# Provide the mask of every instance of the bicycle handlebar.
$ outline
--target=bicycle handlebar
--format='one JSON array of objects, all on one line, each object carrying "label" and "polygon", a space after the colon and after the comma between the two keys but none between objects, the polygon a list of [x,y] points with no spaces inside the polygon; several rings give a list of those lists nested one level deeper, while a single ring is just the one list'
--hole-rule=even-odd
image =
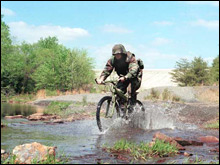
[{"label": "bicycle handlebar", "polygon": [[[115,84],[119,81],[117,80],[109,80],[107,81],[103,81],[102,84],[104,85],[108,83],[112,83],[113,85],[117,85]],[[97,80],[97,79],[95,79],[95,81],[98,85]]]}]

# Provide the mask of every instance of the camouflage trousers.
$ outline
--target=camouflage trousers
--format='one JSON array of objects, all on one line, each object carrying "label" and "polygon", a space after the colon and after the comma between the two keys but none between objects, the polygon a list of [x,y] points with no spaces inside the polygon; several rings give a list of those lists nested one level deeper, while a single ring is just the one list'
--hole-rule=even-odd
[{"label": "camouflage trousers", "polygon": [[135,102],[137,98],[137,94],[136,91],[140,88],[141,84],[142,77],[135,77],[137,78],[130,79],[123,82],[119,81],[117,85],[117,88],[121,90],[124,94],[128,91],[128,93],[131,97],[131,102],[133,103]]}]

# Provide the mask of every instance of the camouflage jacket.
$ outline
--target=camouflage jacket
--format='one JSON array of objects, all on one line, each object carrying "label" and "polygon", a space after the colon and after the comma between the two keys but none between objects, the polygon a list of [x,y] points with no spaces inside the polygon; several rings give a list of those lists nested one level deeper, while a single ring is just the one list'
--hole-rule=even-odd
[{"label": "camouflage jacket", "polygon": [[126,79],[130,79],[134,78],[138,76],[139,68],[139,66],[136,60],[135,55],[128,51],[127,53],[128,54],[123,57],[124,58],[123,62],[120,62],[120,63],[116,60],[114,56],[113,56],[108,60],[106,65],[104,69],[101,74],[101,78],[103,75],[104,79],[105,80],[112,72],[114,68],[119,77],[121,75],[125,76]]}]

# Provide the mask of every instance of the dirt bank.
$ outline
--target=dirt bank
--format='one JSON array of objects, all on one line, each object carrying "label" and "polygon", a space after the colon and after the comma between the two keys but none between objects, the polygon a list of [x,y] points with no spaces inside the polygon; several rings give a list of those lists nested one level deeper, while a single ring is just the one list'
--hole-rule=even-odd
[{"label": "dirt bank", "polygon": [[[181,122],[193,123],[197,125],[201,125],[207,121],[215,119],[219,114],[219,87],[159,87],[155,88],[162,93],[164,89],[168,89],[173,95],[177,95],[183,102],[159,101],[146,100],[146,96],[150,94],[150,90],[146,90],[139,93],[138,98],[140,100],[144,103],[145,107],[159,107],[165,111],[169,108],[171,114],[178,118]],[[107,95],[111,95],[110,93],[102,94],[96,94],[80,94],[60,96],[44,99],[39,99],[31,103],[35,105],[47,106],[50,102],[55,101],[67,101],[73,103],[67,108],[71,115],[68,117],[69,121],[73,121],[83,119],[91,118],[95,119],[96,106],[98,102],[102,97]],[[75,106],[76,102],[84,102],[88,105]],[[210,99],[204,99],[208,97]]]}]

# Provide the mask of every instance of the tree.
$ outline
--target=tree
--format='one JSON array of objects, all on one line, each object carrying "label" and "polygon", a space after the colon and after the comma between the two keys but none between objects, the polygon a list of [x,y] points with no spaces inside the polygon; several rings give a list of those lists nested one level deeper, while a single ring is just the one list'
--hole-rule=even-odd
[{"label": "tree", "polygon": [[3,15],[1,15],[1,91],[4,92],[8,93],[10,89],[10,78],[9,80],[8,75],[10,75],[10,69],[8,61],[9,61],[11,54],[13,50],[11,36],[10,38],[10,33],[9,28],[3,20]]},{"label": "tree", "polygon": [[191,65],[189,61],[186,59],[180,59],[180,61],[177,61],[176,64],[176,69],[172,70],[174,71],[170,73],[172,76],[172,81],[180,84],[178,85],[180,86],[189,86],[193,76],[190,69],[191,69]]},{"label": "tree", "polygon": [[180,87],[181,86],[188,86],[203,85],[207,85],[208,83],[209,78],[208,74],[209,75],[207,63],[200,57],[195,57],[193,61],[191,62],[187,62],[189,61],[185,59],[181,59],[181,60],[176,62],[176,69],[171,73],[173,81],[178,83]]},{"label": "tree", "polygon": [[206,62],[200,57],[195,57],[193,61],[192,62],[192,68],[191,68],[193,76],[194,82],[193,81],[192,86],[199,85],[208,85],[209,77],[209,71],[207,62]]},{"label": "tree", "polygon": [[210,76],[211,76],[210,79],[211,83],[218,83],[219,85],[219,54],[213,61],[210,73],[211,73]]}]

